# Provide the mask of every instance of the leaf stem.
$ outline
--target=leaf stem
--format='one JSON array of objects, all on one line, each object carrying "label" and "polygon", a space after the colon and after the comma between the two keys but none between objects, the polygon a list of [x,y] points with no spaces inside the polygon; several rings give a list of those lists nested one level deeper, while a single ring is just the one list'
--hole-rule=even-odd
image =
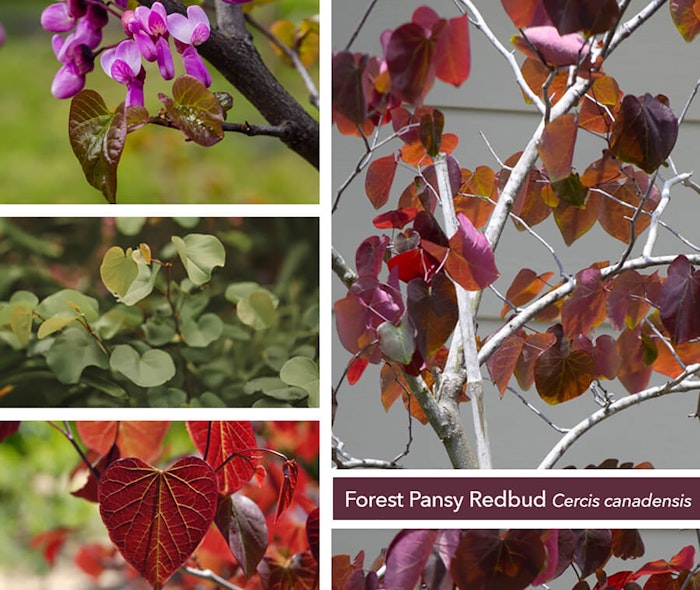
[{"label": "leaf stem", "polygon": [[64,421],[64,430],[53,421],[48,421],[49,425],[51,426],[63,435],[71,444],[77,452],[85,465],[95,478],[99,480],[100,474],[94,466],[90,462],[85,454],[78,444],[74,437],[69,421]]}]

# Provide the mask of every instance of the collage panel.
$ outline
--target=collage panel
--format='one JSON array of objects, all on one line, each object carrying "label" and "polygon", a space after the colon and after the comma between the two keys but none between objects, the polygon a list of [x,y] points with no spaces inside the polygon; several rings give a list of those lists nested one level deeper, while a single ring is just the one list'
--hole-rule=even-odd
[{"label": "collage panel", "polygon": [[579,530],[551,529],[384,529],[336,530],[333,534],[333,590],[348,590],[352,588],[451,589],[455,587],[501,590],[525,590],[529,588],[542,588],[554,590],[584,590],[660,588],[693,588],[700,580],[697,555],[698,539],[696,531],[661,529],[593,529]]},{"label": "collage panel", "polygon": [[0,407],[162,408],[317,408],[319,404],[319,283],[318,255],[319,225],[317,218],[235,217],[187,218],[149,217],[96,218],[26,217],[0,220]]},{"label": "collage panel", "polygon": [[319,471],[319,423],[315,421],[40,421],[0,422],[0,578],[4,589],[78,590],[163,588],[185,590],[204,588],[309,588],[318,587],[320,486]]},{"label": "collage panel", "polygon": [[0,88],[0,204],[214,204],[319,203],[319,0],[276,0],[272,2],[211,0],[205,2],[101,0],[24,0],[0,3]]},{"label": "collage panel", "polygon": [[[530,469],[650,467],[682,469],[699,467],[697,455],[688,451],[700,443],[697,419],[700,326],[696,294],[698,251],[695,180],[699,113],[692,75],[698,46],[681,14],[653,2],[624,3],[620,13],[614,3],[413,1],[389,0],[377,3],[335,3],[333,17],[333,148],[334,454],[337,468],[433,468]],[[588,8],[605,4],[609,12],[591,37]]]}]

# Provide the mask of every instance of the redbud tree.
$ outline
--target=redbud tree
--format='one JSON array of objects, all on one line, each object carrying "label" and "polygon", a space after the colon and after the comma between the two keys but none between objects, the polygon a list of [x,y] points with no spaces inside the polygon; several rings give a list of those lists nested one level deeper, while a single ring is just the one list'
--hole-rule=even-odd
[{"label": "redbud tree", "polygon": [[[699,191],[690,170],[676,165],[673,151],[698,87],[689,83],[686,104],[674,105],[646,79],[647,91],[625,92],[611,59],[649,20],[667,19],[677,44],[690,43],[700,30],[700,19],[689,2],[595,0],[584,4],[555,0],[502,1],[498,18],[509,23],[511,42],[500,38],[475,2],[458,0],[448,7],[421,6],[411,14],[396,14],[395,26],[380,35],[381,54],[374,55],[357,45],[358,35],[374,16],[376,2],[357,12],[357,28],[336,43],[333,65],[333,115],[338,134],[357,137],[357,163],[337,180],[333,209],[338,228],[354,191],[363,191],[378,214],[371,220],[375,233],[358,241],[355,252],[333,251],[333,268],[346,290],[334,303],[336,333],[348,354],[338,367],[333,399],[336,416],[353,402],[351,384],[368,384],[362,373],[372,364],[380,369],[379,390],[385,410],[402,401],[408,415],[408,443],[398,456],[378,459],[357,458],[339,431],[334,439],[335,462],[338,467],[396,467],[410,449],[414,422],[430,425],[456,468],[493,467],[491,433],[485,397],[518,398],[554,431],[557,442],[539,462],[541,468],[553,467],[570,447],[603,421],[650,400],[700,390],[699,256],[696,239],[669,224],[672,195],[692,201]],[[515,92],[538,120],[515,154],[500,154],[484,128],[483,137],[452,134],[446,113],[431,105],[431,88],[440,81],[471,93],[469,77],[482,56],[471,49],[477,34],[505,65],[509,76],[501,90]],[[594,228],[613,239],[604,260],[582,252],[587,263],[574,269],[562,248],[576,249],[581,238]],[[556,407],[584,399],[590,402],[573,426],[561,427],[548,416]],[[494,162],[461,161],[462,145],[485,141]],[[539,250],[527,260],[506,245],[512,234],[526,236]],[[595,143],[594,159],[573,158],[576,146]],[[502,309],[493,329],[483,319],[484,305]],[[627,463],[602,457],[592,462],[612,467]]]}]

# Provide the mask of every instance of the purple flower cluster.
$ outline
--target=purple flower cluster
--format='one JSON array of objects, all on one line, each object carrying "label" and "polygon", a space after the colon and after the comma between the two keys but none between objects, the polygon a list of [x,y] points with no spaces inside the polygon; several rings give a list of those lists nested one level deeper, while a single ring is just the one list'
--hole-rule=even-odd
[{"label": "purple flower cluster", "polygon": [[[154,2],[151,8],[140,6],[133,10],[126,10],[127,0],[116,0],[116,6],[122,10],[121,22],[126,38],[114,46],[103,48],[100,63],[107,75],[127,87],[126,106],[144,106],[144,84],[146,73],[141,61],[156,62],[163,78],[167,80],[174,78],[175,70],[168,37],[173,37],[176,50],[181,56],[186,73],[195,77],[206,86],[211,85],[211,77],[196,47],[208,39],[210,32],[209,18],[200,6],[188,6],[187,16],[179,14],[168,15],[161,2]],[[63,0],[48,7],[42,12],[41,23],[43,28],[55,33],[52,42],[57,59],[63,64],[54,78],[52,93],[58,98],[70,98],[84,88],[86,75],[94,69],[94,60],[102,40],[102,30],[109,20],[108,7],[100,0]],[[59,33],[69,33],[64,39]]]}]

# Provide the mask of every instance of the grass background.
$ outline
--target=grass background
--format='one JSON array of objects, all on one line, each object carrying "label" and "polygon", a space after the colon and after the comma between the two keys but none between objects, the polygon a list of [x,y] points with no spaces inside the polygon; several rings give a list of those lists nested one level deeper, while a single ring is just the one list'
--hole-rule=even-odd
[{"label": "grass background", "polygon": [[[69,144],[68,133],[69,100],[57,100],[50,93],[51,83],[59,65],[51,50],[51,34],[41,29],[38,18],[49,1],[0,2],[0,21],[6,30],[5,44],[0,50],[0,204],[89,203],[101,204],[105,202],[100,192],[88,185]],[[118,171],[118,202],[124,204],[151,203],[318,203],[318,172],[275,138],[251,137],[229,133],[222,142],[208,149],[185,141],[181,134],[173,130],[148,126],[129,135]],[[304,18],[318,13],[318,0],[279,0],[256,9],[255,18],[268,24],[282,17],[297,23]],[[266,41],[256,38],[256,43],[270,69],[313,116],[319,115],[308,103],[308,94],[295,71],[285,66],[271,52]],[[234,98],[234,107],[227,119],[233,122],[265,123],[261,115],[211,67],[214,81],[210,90],[230,92]],[[109,79],[96,62],[95,70],[88,76],[86,86],[103,94],[109,109],[124,101],[125,87]],[[156,68],[149,67],[146,81],[146,106],[153,115],[162,106],[157,97],[158,92],[170,93],[171,83],[161,80]],[[106,42],[121,40],[122,34],[115,19],[106,34]],[[177,74],[182,73],[180,57],[175,55]],[[316,67],[312,73],[317,80],[318,72]]]}]

